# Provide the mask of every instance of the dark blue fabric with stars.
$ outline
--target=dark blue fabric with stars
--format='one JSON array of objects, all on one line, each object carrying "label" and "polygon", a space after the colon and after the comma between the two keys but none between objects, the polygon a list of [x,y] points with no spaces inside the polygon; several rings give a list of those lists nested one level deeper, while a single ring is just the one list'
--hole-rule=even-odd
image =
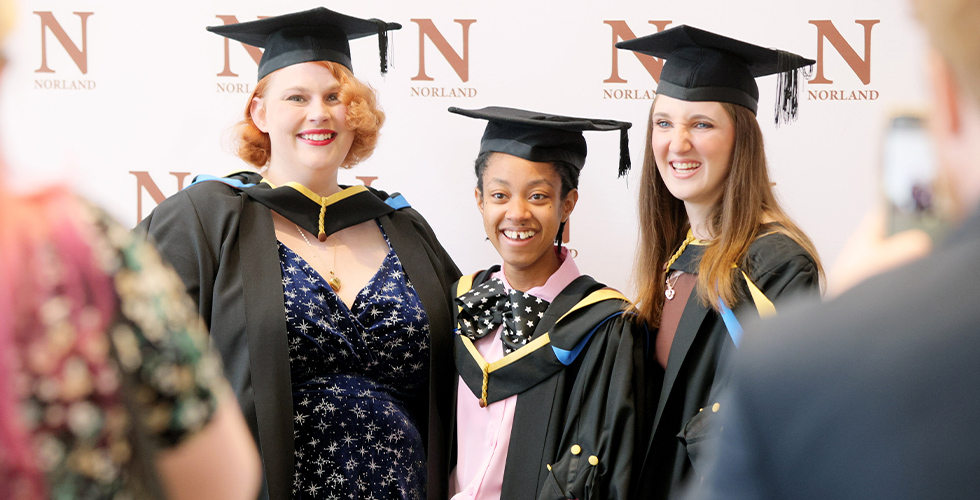
[{"label": "dark blue fabric with stars", "polygon": [[395,252],[391,249],[373,279],[358,293],[349,309],[316,271],[290,249],[279,242],[280,263],[282,269],[293,394],[294,426],[294,473],[292,499],[354,500],[421,499],[425,496],[425,459],[423,442],[414,419],[406,407],[406,401],[426,397],[429,362],[429,322],[418,295],[408,279]]}]

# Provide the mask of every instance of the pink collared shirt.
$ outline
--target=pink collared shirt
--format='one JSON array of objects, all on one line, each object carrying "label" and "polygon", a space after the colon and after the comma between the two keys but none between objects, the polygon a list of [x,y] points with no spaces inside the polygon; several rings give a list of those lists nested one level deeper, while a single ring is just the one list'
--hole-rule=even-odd
[{"label": "pink collared shirt", "polygon": [[[474,395],[460,377],[458,382],[457,401],[457,463],[450,477],[449,490],[453,500],[500,500],[502,484],[517,401],[516,395],[480,408],[478,397]],[[550,302],[573,281],[581,275],[572,258],[568,256],[568,249],[563,247],[561,257],[563,261],[558,270],[552,274],[544,285],[526,290],[530,294]],[[474,342],[475,346],[487,362],[494,362],[504,356],[499,326],[494,332]],[[512,289],[501,270],[491,276],[501,280],[508,291]]]}]

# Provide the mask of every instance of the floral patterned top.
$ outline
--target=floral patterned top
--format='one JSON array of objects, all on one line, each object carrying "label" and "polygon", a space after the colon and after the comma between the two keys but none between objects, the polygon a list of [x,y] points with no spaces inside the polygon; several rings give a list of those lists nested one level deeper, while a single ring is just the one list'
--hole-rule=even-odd
[{"label": "floral patterned top", "polygon": [[101,269],[111,277],[116,294],[116,314],[106,330],[87,335],[78,318],[85,319],[86,298],[65,293],[64,283],[76,278],[72,263],[60,262],[55,252],[42,250],[34,255],[32,265],[45,272],[32,273],[34,289],[43,297],[37,316],[42,331],[18,332],[21,364],[16,383],[21,395],[23,414],[52,499],[143,498],[153,495],[152,479],[146,482],[138,471],[152,471],[154,451],[173,446],[208,423],[215,410],[219,384],[225,384],[218,359],[208,349],[206,330],[180,280],[155,251],[95,209],[82,204],[83,233]]}]

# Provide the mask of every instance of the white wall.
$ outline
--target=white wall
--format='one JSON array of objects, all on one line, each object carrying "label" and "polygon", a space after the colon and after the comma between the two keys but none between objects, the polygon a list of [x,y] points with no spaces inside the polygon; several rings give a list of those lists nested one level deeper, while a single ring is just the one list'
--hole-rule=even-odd
[{"label": "white wall", "polygon": [[[385,78],[378,71],[375,38],[353,42],[354,74],[377,88],[388,119],[374,157],[341,176],[347,183],[358,183],[356,176],[377,176],[372,186],[401,193],[426,216],[464,273],[488,266],[498,259],[485,237],[473,199],[472,165],[485,122],[448,114],[446,107],[512,106],[563,114],[633,121],[630,135],[634,170],[628,179],[616,179],[618,136],[614,133],[587,133],[590,152],[581,180],[581,200],[572,218],[570,246],[578,251],[581,270],[627,291],[636,235],[635,201],[650,99],[608,99],[607,95],[651,94],[657,83],[630,52],[618,51],[618,73],[627,83],[603,83],[612,74],[612,21],[624,21],[638,37],[657,30],[650,20],[689,24],[761,45],[793,51],[814,59],[823,45],[822,74],[834,82],[806,86],[817,95],[848,95],[855,90],[876,100],[813,100],[805,90],[797,123],[776,129],[773,124],[775,77],[761,79],[760,120],[766,139],[771,171],[783,204],[815,241],[825,264],[831,264],[861,215],[878,202],[877,160],[883,123],[890,109],[919,104],[926,92],[922,69],[922,37],[903,0],[788,2],[783,0],[658,2],[564,0],[544,2],[502,0],[487,2],[378,0],[325,6],[348,14],[399,22],[405,27],[394,35],[394,66]],[[217,15],[234,15],[241,21],[319,6],[308,1],[211,0],[171,4],[93,0],[21,0],[18,26],[8,41],[0,107],[0,135],[12,184],[32,188],[55,179],[65,180],[132,226],[137,220],[137,171],[147,172],[165,196],[177,191],[176,172],[223,174],[246,166],[230,152],[229,128],[240,118],[248,94],[217,91],[221,88],[254,86],[256,66],[240,43],[230,43],[230,67],[239,77],[216,76],[224,67],[224,39],[204,31],[205,26],[222,22]],[[430,19],[469,71],[465,83],[428,36],[423,39],[426,73],[433,81],[412,80],[420,73],[420,25]],[[821,38],[813,21],[830,20],[846,44]],[[64,45],[51,30],[42,30],[43,13],[49,11],[68,37]],[[850,50],[871,79],[865,85],[841,54]],[[432,97],[433,89],[464,89],[465,97]],[[65,48],[74,44],[87,66],[84,74]],[[869,52],[865,51],[865,27],[856,20],[872,20]],[[151,195],[142,190],[144,216],[154,205]],[[43,37],[49,73],[40,73]],[[53,89],[56,80],[60,86],[83,86],[87,89]]]}]

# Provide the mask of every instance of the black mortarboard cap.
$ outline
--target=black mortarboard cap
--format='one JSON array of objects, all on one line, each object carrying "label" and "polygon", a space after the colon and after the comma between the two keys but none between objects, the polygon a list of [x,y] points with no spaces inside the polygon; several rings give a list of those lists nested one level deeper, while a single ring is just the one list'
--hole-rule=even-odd
[{"label": "black mortarboard cap", "polygon": [[518,109],[492,106],[476,110],[472,110],[449,107],[450,112],[468,117],[489,120],[481,141],[480,153],[489,152],[500,152],[537,162],[564,161],[580,170],[584,165],[587,153],[587,146],[582,132],[620,130],[620,152],[619,175],[624,175],[630,170],[630,160],[628,148],[628,133],[631,123],[604,119],[594,119],[563,116]]},{"label": "black mortarboard cap", "polygon": [[389,23],[376,19],[362,19],[335,12],[323,7],[314,9],[230,25],[208,26],[207,30],[240,42],[265,49],[259,64],[258,73],[259,80],[276,70],[299,63],[315,61],[329,61],[341,64],[353,71],[350,54],[349,40],[378,34],[382,74],[387,72],[388,50],[387,31],[401,29],[401,24]]},{"label": "black mortarboard cap", "polygon": [[615,47],[635,51],[665,60],[656,93],[687,101],[716,101],[741,105],[757,113],[759,93],[755,78],[779,73],[776,113],[776,124],[796,119],[798,107],[799,83],[805,66],[808,70],[816,61],[785,51],[762,47],[685,25],[681,25],[650,35],[617,43]]}]

